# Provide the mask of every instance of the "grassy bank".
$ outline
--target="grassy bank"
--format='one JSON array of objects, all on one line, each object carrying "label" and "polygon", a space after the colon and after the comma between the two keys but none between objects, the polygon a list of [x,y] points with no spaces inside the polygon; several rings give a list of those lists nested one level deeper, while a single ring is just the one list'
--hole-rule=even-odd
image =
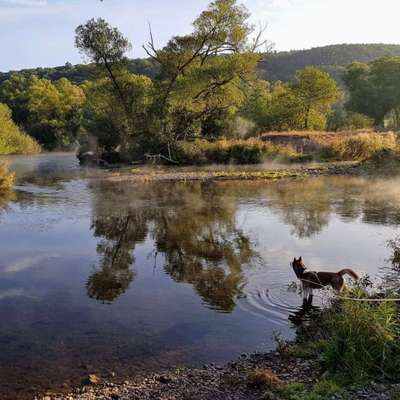
[{"label": "grassy bank", "polygon": [[214,164],[257,164],[267,161],[291,162],[308,161],[362,161],[370,158],[383,151],[390,151],[400,155],[400,143],[399,136],[394,133],[379,133],[370,131],[356,132],[331,133],[327,132],[285,132],[264,134],[259,137],[246,140],[239,140],[223,139],[215,141],[199,140],[177,142],[174,151],[174,158],[181,164],[193,164],[197,165]]}]

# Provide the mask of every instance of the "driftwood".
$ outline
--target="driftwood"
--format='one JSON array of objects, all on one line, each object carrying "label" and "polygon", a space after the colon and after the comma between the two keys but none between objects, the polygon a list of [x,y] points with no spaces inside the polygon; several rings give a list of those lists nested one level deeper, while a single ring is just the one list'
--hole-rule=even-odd
[{"label": "driftwood", "polygon": [[161,154],[154,154],[156,155],[150,154],[145,154],[145,155],[147,162],[149,162],[153,164],[156,164],[162,161],[163,160],[173,164],[179,164],[179,162],[163,155]]}]

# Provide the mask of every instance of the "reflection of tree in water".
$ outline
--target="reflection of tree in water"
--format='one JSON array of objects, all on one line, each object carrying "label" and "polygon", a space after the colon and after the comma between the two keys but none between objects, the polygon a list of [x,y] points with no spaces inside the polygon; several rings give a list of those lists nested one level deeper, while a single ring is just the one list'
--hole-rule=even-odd
[{"label": "reflection of tree in water", "polygon": [[398,180],[376,180],[353,177],[313,178],[295,182],[291,181],[284,181],[268,186],[265,190],[271,209],[281,216],[284,223],[292,226],[294,234],[301,238],[306,238],[318,234],[329,222],[330,215],[334,213],[338,215],[344,220],[353,220],[360,217],[364,223],[392,225],[400,223],[400,193],[398,189]]},{"label": "reflection of tree in water", "polygon": [[[140,186],[140,192],[118,190],[114,187],[102,186],[101,193],[96,198],[95,216],[93,222],[94,235],[101,238],[97,251],[101,258],[101,268],[88,279],[87,287],[89,296],[109,303],[124,292],[134,278],[134,274],[130,269],[134,261],[132,253],[137,243],[142,242],[148,235],[154,239],[156,252],[165,255],[165,270],[175,281],[190,283],[205,302],[213,308],[227,312],[233,311],[235,304],[234,299],[240,292],[240,288],[243,281],[242,266],[250,261],[254,255],[249,241],[236,226],[235,214],[236,210],[235,203],[222,188],[217,189],[215,185],[197,182],[189,185],[178,183],[171,185],[144,184]],[[111,213],[116,203],[125,210],[118,215],[101,216]]]},{"label": "reflection of tree in water", "polygon": [[102,238],[98,244],[97,249],[98,254],[102,257],[101,268],[90,276],[87,283],[87,290],[90,297],[103,302],[111,302],[125,292],[134,278],[134,272],[130,270],[130,266],[133,262],[132,250],[137,242],[143,241],[146,235],[146,231],[139,228],[142,226],[135,221],[135,215],[128,215],[124,217],[106,217],[97,219],[93,222],[94,236]]},{"label": "reflection of tree in water", "polygon": [[132,254],[137,243],[144,241],[146,237],[153,238],[155,245],[154,251],[165,256],[165,270],[175,281],[190,283],[205,302],[215,309],[230,312],[234,307],[235,297],[239,294],[243,283],[242,267],[255,257],[250,241],[236,225],[236,206],[242,198],[246,201],[260,199],[266,200],[269,209],[278,215],[284,223],[292,227],[295,235],[304,238],[317,234],[327,225],[332,214],[336,214],[343,220],[353,220],[360,217],[365,223],[393,224],[398,222],[400,211],[400,196],[396,188],[396,181],[380,180],[346,177],[323,177],[302,180],[274,182],[225,182],[216,184],[203,182],[181,183],[146,183],[134,185],[98,183],[93,189],[95,199],[93,225],[95,236],[99,238],[98,253],[101,258],[100,267],[88,281],[88,292],[91,297],[108,302],[112,301],[127,289],[134,276],[132,270],[133,258]]}]

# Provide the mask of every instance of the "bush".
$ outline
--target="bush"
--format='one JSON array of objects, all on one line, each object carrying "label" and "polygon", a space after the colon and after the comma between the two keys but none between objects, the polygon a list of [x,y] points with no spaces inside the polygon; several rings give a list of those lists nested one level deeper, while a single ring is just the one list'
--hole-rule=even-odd
[{"label": "bush", "polygon": [[32,154],[39,153],[41,150],[40,145],[31,137],[20,130],[14,123],[11,118],[11,110],[4,104],[0,103],[0,155],[19,154]]},{"label": "bush", "polygon": [[[400,376],[400,322],[398,305],[391,302],[373,302],[345,300],[340,302],[337,309],[332,310],[323,317],[323,324],[327,335],[326,348],[322,355],[323,365],[331,372],[340,376],[349,382],[366,382],[371,379],[378,380],[398,380]],[[355,291],[355,297],[365,296],[361,291]]]},{"label": "bush", "polygon": [[354,160],[364,160],[371,157],[378,152],[386,149],[395,150],[398,146],[397,135],[390,133],[385,134],[371,133],[361,133],[353,136],[339,136],[326,144],[321,150],[321,157],[327,159],[331,159],[339,161]]},{"label": "bush", "polygon": [[3,194],[7,192],[11,191],[12,188],[14,184],[14,178],[15,178],[14,174],[9,172],[7,163],[0,163],[0,194]]},{"label": "bush", "polygon": [[267,159],[281,159],[285,161],[289,161],[301,157],[298,153],[289,146],[282,146],[276,145],[270,142],[256,139],[240,140],[224,140],[212,142],[204,140],[196,140],[192,142],[178,142],[175,151],[175,156],[178,161],[189,164],[222,163],[223,164],[231,163],[238,164],[254,164],[261,163]]}]

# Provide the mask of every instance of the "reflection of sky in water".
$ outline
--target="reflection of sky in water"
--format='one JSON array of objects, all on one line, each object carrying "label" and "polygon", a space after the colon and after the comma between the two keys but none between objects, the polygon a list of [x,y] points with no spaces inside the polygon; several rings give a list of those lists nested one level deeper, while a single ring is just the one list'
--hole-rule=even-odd
[{"label": "reflection of sky in water", "polygon": [[[386,241],[395,236],[400,215],[400,200],[393,183],[371,182],[350,178],[326,178],[286,182],[227,182],[214,184],[103,184],[93,172],[82,171],[83,179],[76,179],[78,172],[73,157],[42,156],[31,165],[20,157],[17,170],[20,175],[17,198],[0,217],[1,262],[0,269],[0,383],[0,391],[14,390],[22,375],[29,379],[29,387],[47,380],[61,385],[67,377],[76,383],[87,372],[81,365],[91,365],[100,372],[115,370],[128,373],[137,368],[161,368],[182,363],[192,364],[229,359],[243,352],[271,348],[273,331],[281,331],[286,338],[293,335],[287,316],[297,310],[301,300],[298,294],[287,289],[287,285],[296,279],[289,265],[294,256],[302,255],[309,268],[329,271],[349,266],[360,272],[375,274],[387,257]],[[105,298],[103,302],[88,297],[88,293],[99,299]]]}]

